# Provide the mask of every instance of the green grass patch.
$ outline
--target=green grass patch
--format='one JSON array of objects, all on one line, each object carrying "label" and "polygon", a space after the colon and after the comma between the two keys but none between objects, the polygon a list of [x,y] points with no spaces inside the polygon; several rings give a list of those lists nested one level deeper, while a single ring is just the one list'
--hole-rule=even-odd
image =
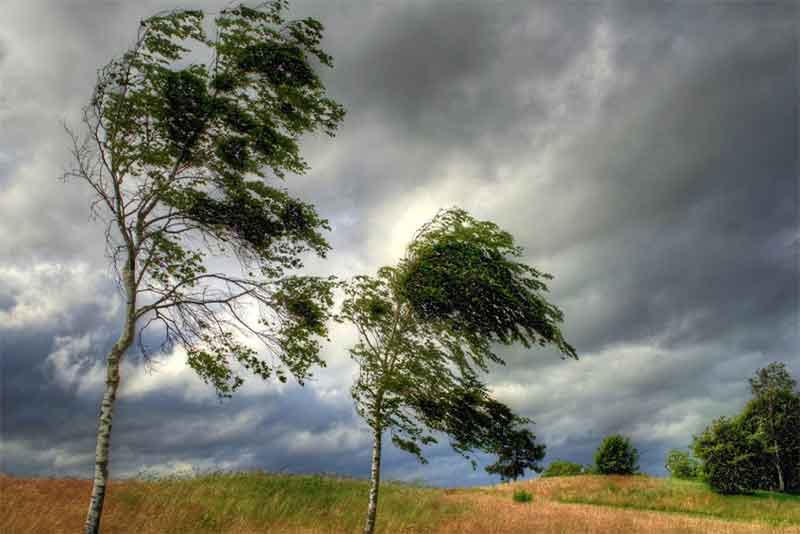
[{"label": "green grass patch", "polygon": [[577,485],[560,487],[550,496],[561,502],[600,505],[624,508],[696,515],[736,521],[761,522],[779,526],[800,525],[800,496],[766,492],[759,492],[753,495],[724,496],[712,492],[706,484],[697,481],[635,477],[628,480],[617,477],[613,478],[591,477],[593,482],[582,487]]},{"label": "green grass patch", "polygon": [[529,492],[522,490],[516,490],[513,494],[513,501],[521,503],[527,503],[533,501],[533,496]]}]

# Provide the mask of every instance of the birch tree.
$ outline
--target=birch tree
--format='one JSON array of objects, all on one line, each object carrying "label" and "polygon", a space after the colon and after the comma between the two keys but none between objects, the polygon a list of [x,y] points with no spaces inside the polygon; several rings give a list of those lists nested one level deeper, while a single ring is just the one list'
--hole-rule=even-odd
[{"label": "birch tree", "polygon": [[749,381],[753,398],[745,408],[745,418],[751,418],[757,422],[758,430],[757,434],[764,443],[766,452],[772,457],[771,463],[774,470],[776,483],[774,489],[784,493],[787,489],[787,483],[795,491],[800,485],[800,425],[800,395],[795,390],[797,383],[786,368],[785,363],[773,362],[758,371]]},{"label": "birch tree", "polygon": [[354,324],[360,337],[349,352],[359,366],[352,392],[357,411],[372,429],[373,443],[369,499],[364,534],[374,533],[379,494],[381,458],[384,434],[389,431],[393,444],[425,461],[421,446],[435,443],[437,432],[448,435],[453,449],[474,461],[471,451],[493,452],[501,458],[489,470],[514,479],[526,468],[541,469],[538,463],[544,456],[544,446],[535,443],[535,435],[524,426],[530,421],[513,414],[509,408],[491,398],[481,379],[491,363],[505,363],[494,351],[495,346],[520,343],[526,347],[553,345],[567,357],[577,358],[575,350],[563,337],[558,325],[562,320],[561,312],[543,298],[548,275],[517,261],[523,250],[514,245],[512,236],[489,221],[478,221],[463,210],[454,208],[442,211],[417,232],[398,266],[380,268],[375,276],[357,276],[345,284],[345,299],[337,319]]},{"label": "birch tree", "polygon": [[[133,48],[101,69],[80,130],[69,130],[73,144],[74,166],[64,176],[85,182],[93,192],[92,214],[106,224],[106,245],[125,303],[120,335],[106,358],[107,375],[100,409],[93,488],[84,533],[98,533],[107,483],[111,429],[122,359],[135,343],[147,359],[155,352],[180,347],[186,351],[189,366],[224,398],[241,386],[246,371],[263,378],[294,376],[302,383],[314,366],[323,364],[318,354],[331,304],[332,280],[297,275],[305,254],[324,256],[329,247],[322,233],[328,226],[311,205],[291,196],[274,179],[305,172],[308,165],[299,154],[298,139],[303,132],[321,131],[332,135],[343,117],[343,108],[328,97],[313,65],[332,66],[332,59],[320,48],[323,26],[315,19],[285,20],[286,1],[276,0],[251,9],[240,5],[213,15],[213,36],[204,32],[205,13],[194,10],[165,12],[141,21]],[[164,339],[160,347],[148,347],[142,333],[152,328]],[[215,267],[217,258],[235,260],[231,269]],[[252,339],[263,343],[260,352],[250,346]]]},{"label": "birch tree", "polygon": [[703,461],[702,474],[714,491],[728,494],[749,493],[755,490],[777,490],[783,492],[800,492],[800,392],[796,392],[796,382],[783,363],[772,363],[758,371],[749,381],[753,397],[739,414],[731,418],[723,417],[712,422],[699,436],[695,436],[692,445],[696,456]]}]

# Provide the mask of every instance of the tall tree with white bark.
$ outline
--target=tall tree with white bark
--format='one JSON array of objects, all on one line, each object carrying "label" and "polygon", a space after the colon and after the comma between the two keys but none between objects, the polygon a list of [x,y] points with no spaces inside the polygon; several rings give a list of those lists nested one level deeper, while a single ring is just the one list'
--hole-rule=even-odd
[{"label": "tall tree with white bark", "polygon": [[[293,197],[271,179],[308,170],[299,153],[298,138],[305,132],[322,131],[332,136],[344,114],[343,108],[328,97],[313,65],[332,66],[332,59],[320,48],[323,26],[315,19],[285,20],[286,1],[277,0],[252,8],[240,6],[222,10],[213,16],[213,38],[204,29],[206,14],[196,10],[171,11],[142,20],[134,46],[100,70],[91,101],[84,109],[82,131],[70,130],[75,165],[64,176],[88,183],[94,194],[92,214],[106,223],[107,250],[125,299],[124,320],[119,338],[106,358],[107,372],[98,425],[94,481],[84,533],[98,533],[108,477],[110,435],[122,359],[136,341],[146,359],[154,353],[142,333],[156,327],[164,342],[154,350],[185,349],[189,366],[226,398],[242,384],[244,371],[285,381],[288,373],[302,382],[316,365],[325,365],[319,356],[320,338],[326,337],[333,281],[297,275],[305,254],[324,256],[329,247],[321,232],[329,227],[312,206]],[[232,268],[217,269],[212,266],[213,257],[236,259]],[[264,344],[263,355],[249,345],[255,339]]]},{"label": "tall tree with white bark", "polygon": [[749,380],[753,397],[745,409],[745,416],[757,422],[758,426],[757,434],[764,443],[766,452],[771,456],[775,477],[775,489],[780,492],[786,491],[788,485],[796,492],[800,486],[800,423],[800,394],[795,390],[797,383],[788,370],[783,362],[773,362],[757,371],[755,376]]},{"label": "tall tree with white bark", "polygon": [[479,375],[489,371],[489,363],[505,363],[494,351],[494,345],[553,345],[566,357],[577,358],[576,351],[564,338],[557,324],[563,320],[561,311],[544,299],[548,275],[517,261],[523,252],[510,235],[491,222],[475,220],[464,210],[453,208],[440,212],[417,232],[398,266],[380,268],[375,276],[358,276],[344,284],[345,298],[338,319],[355,325],[360,339],[349,351],[358,365],[358,375],[351,391],[358,411],[372,430],[373,440],[370,492],[364,534],[374,533],[379,494],[381,458],[384,433],[390,431],[393,444],[425,461],[420,446],[436,442],[436,432],[448,434],[453,448],[466,457],[476,450],[499,455],[499,462],[486,469],[499,474],[505,479],[519,477],[525,469],[541,469],[538,463],[544,456],[544,446],[535,443],[535,436],[523,426],[530,421],[515,415],[508,407],[491,398]]}]

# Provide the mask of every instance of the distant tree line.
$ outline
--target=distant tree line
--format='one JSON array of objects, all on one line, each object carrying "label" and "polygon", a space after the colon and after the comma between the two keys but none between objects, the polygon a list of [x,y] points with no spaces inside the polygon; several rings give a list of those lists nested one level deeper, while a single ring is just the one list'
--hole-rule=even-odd
[{"label": "distant tree line", "polygon": [[[760,490],[800,494],[800,392],[797,387],[797,382],[783,363],[775,362],[759,370],[749,381],[752,396],[738,415],[716,418],[700,435],[695,436],[688,450],[671,449],[666,455],[665,467],[672,478],[704,481],[714,491],[721,494],[745,494]],[[541,477],[555,477],[591,474],[634,474],[639,472],[638,459],[640,454],[627,437],[616,434],[605,438],[596,451],[593,465],[586,465],[564,460],[555,460],[542,472]]]},{"label": "distant tree line", "polygon": [[556,460],[550,463],[541,476],[546,477],[575,476],[587,474],[610,475],[631,475],[639,473],[639,452],[632,444],[631,439],[620,434],[613,434],[604,438],[594,454],[594,464],[586,465],[564,460]]}]

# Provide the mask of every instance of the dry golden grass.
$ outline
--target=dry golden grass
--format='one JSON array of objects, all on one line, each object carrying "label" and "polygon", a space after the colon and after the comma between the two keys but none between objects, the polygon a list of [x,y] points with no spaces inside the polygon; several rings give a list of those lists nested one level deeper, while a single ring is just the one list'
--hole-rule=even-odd
[{"label": "dry golden grass", "polygon": [[88,505],[87,494],[88,482],[78,482],[70,480],[38,480],[18,479],[0,475],[0,532],[17,534],[40,533],[56,533],[69,532],[76,524],[80,525],[80,516],[85,514]]},{"label": "dry golden grass", "polygon": [[[101,523],[102,534],[188,534],[195,533],[250,534],[276,533],[331,534],[360,531],[366,506],[368,486],[364,481],[329,477],[272,475],[249,473],[206,476],[188,480],[112,481],[109,486]],[[91,489],[89,480],[21,479],[0,475],[0,534],[73,534],[81,531]],[[464,506],[442,500],[442,490],[389,483],[382,487],[382,507],[378,530],[380,534],[434,533],[438,522],[446,522],[459,513]]]},{"label": "dry golden grass", "polygon": [[[547,479],[473,489],[441,490],[387,483],[382,494],[378,533],[387,534],[600,533],[800,534],[800,499],[788,497],[784,500],[771,496],[731,498],[714,495],[701,485],[676,483],[643,477],[574,477]],[[110,485],[102,522],[103,534],[190,534],[195,533],[250,534],[278,533],[297,534],[328,534],[360,531],[366,500],[366,482],[323,477],[296,477],[251,473],[211,476],[187,480],[115,481]],[[81,531],[90,490],[89,480],[19,479],[0,475],[0,531],[4,534],[73,534]],[[533,503],[517,503],[510,498],[514,490],[522,488],[534,495]],[[603,505],[563,502],[580,499],[607,503]]]},{"label": "dry golden grass", "polygon": [[[74,534],[80,531],[86,515],[91,487],[89,480],[53,479],[19,479],[0,475],[0,532],[18,534]],[[153,504],[137,507],[135,514],[131,514],[131,502],[119,498],[119,488],[140,483],[134,482],[112,482],[108,489],[109,497],[105,503],[102,521],[103,532],[108,534],[134,532],[148,534],[173,530],[183,522],[185,518],[199,512],[188,502],[166,514],[163,510],[154,510]]]}]

